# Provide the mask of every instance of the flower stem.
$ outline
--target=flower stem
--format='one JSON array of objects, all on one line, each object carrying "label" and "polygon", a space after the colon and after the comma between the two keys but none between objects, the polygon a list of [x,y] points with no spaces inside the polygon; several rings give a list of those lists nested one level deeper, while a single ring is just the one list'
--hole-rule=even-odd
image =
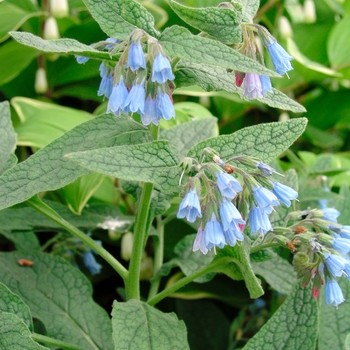
[{"label": "flower stem", "polygon": [[33,208],[59,225],[78,238],[90,247],[104,259],[123,279],[125,281],[128,276],[128,272],[122,264],[116,259],[105,249],[97,243],[91,238],[74,226],[65,220],[56,212],[50,207],[42,201],[36,196],[29,199],[26,203]]},{"label": "flower stem", "polygon": [[280,245],[281,244],[274,242],[272,242],[270,243],[258,245],[254,247],[251,248],[250,253],[251,254],[264,249],[272,247],[279,247]]},{"label": "flower stem", "polygon": [[181,279],[172,285],[156,295],[147,301],[148,304],[152,306],[156,304],[168,296],[192,281],[201,276],[210,273],[216,271],[219,266],[226,264],[230,261],[232,261],[232,258],[222,258],[215,261],[201,269],[192,274]]},{"label": "flower stem", "polygon": [[32,333],[31,335],[32,339],[38,342],[53,346],[58,348],[62,348],[68,350],[84,350],[84,349],[76,345],[72,344],[62,341],[36,333]]}]

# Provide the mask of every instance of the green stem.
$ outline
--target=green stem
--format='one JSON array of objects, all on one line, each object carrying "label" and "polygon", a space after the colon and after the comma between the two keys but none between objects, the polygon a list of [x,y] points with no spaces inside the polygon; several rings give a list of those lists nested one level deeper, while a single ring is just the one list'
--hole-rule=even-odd
[{"label": "green stem", "polygon": [[[164,254],[164,223],[159,215],[157,218],[157,224],[158,236],[155,237],[154,242],[154,271],[155,273],[160,269],[163,264]],[[151,285],[149,293],[148,299],[152,299],[157,293],[159,288],[160,283],[160,279],[158,279],[151,282]]]},{"label": "green stem", "polygon": [[53,209],[43,202],[36,196],[29,199],[26,203],[30,206],[38,211],[59,225],[78,238],[90,247],[103,258],[106,262],[110,264],[113,269],[122,277],[125,282],[128,276],[128,272],[122,264],[116,259],[105,249],[97,243],[91,238],[74,226],[65,220],[57,213]]},{"label": "green stem", "polygon": [[272,247],[278,247],[281,245],[278,243],[272,242],[270,243],[258,245],[254,247],[251,248],[250,253],[251,254],[264,249]]},{"label": "green stem", "polygon": [[147,224],[149,213],[151,198],[153,187],[153,183],[144,183],[137,214],[135,219],[134,236],[133,246],[131,258],[129,268],[129,275],[126,281],[126,296],[127,300],[131,299],[135,299],[140,300],[140,290],[139,281],[141,260],[144,247],[144,243],[145,237],[147,233]]},{"label": "green stem", "polygon": [[181,279],[172,285],[156,295],[152,298],[147,301],[148,304],[153,306],[168,296],[192,281],[201,276],[217,270],[217,268],[221,265],[227,264],[228,262],[232,261],[232,258],[222,258],[212,262],[212,263],[207,266],[199,270],[192,274]]},{"label": "green stem", "polygon": [[35,333],[34,332],[31,336],[34,341],[42,343],[60,348],[61,348],[69,350],[84,350],[84,349],[78,346],[49,337]]}]

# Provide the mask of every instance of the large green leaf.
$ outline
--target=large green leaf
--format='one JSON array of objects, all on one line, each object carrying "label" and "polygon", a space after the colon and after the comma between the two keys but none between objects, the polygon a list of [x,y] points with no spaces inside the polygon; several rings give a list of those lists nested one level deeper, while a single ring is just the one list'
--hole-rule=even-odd
[{"label": "large green leaf", "polygon": [[169,145],[168,141],[153,141],[155,142],[132,145],[128,145],[97,149],[92,151],[78,152],[67,154],[66,158],[73,160],[83,167],[103,174],[120,178],[124,180],[135,181],[149,182],[153,183],[167,193],[178,191],[181,172],[178,166],[180,160],[177,152],[174,147]]},{"label": "large green leaf", "polygon": [[[43,253],[26,253],[24,257],[22,252],[13,252],[9,253],[0,253],[0,281],[5,284],[29,306],[32,315],[42,321],[46,329],[48,336],[77,345],[86,349],[113,349],[110,320],[106,312],[93,301],[91,284],[82,273],[63,259]],[[27,258],[35,263],[30,267],[20,266],[17,261],[22,258]]]},{"label": "large green leaf", "polygon": [[259,8],[260,2],[259,0],[238,0],[236,1],[242,5],[243,13],[243,21],[246,22],[250,23],[253,22],[253,19],[255,15]]},{"label": "large green leaf", "polygon": [[184,322],[178,320],[175,314],[166,314],[143,302],[136,300],[130,300],[124,304],[115,301],[113,305],[112,316],[113,338],[115,346],[114,350],[150,350],[171,349],[182,350],[189,349],[187,342],[187,334]]},{"label": "large green leaf", "polygon": [[91,119],[93,116],[86,112],[77,110],[74,109],[23,97],[16,97],[11,100],[12,107],[14,107],[22,123],[15,128],[18,135],[18,145],[42,148],[55,139],[61,136],[67,131],[80,124]]},{"label": "large green leaf", "polygon": [[6,312],[14,314],[22,320],[31,331],[33,331],[33,325],[32,318],[29,307],[23,302],[19,296],[11,292],[4,284],[0,283],[0,312]]},{"label": "large green leaf", "polygon": [[55,190],[72,182],[77,178],[90,172],[67,159],[63,155],[73,152],[115,145],[135,143],[149,140],[150,136],[146,128],[127,117],[115,118],[112,114],[103,115],[79,125],[37,152],[26,160],[12,168],[0,177],[0,210],[24,201],[28,199],[37,193],[43,191]]},{"label": "large green leaf", "polygon": [[350,324],[348,321],[350,309],[350,282],[345,278],[340,278],[339,283],[346,301],[337,308],[332,305],[327,305],[325,301],[324,288],[322,289],[320,297],[320,311],[319,336],[318,342],[319,350],[338,349],[349,349],[344,346],[346,336],[350,333]]},{"label": "large green leaf", "polygon": [[11,155],[14,151],[16,147],[16,134],[14,131],[11,120],[10,113],[9,102],[2,102],[0,105],[0,175],[7,170],[9,166],[9,159]]},{"label": "large green leaf", "polygon": [[241,155],[247,155],[259,158],[264,162],[268,162],[274,159],[284,151],[289,148],[292,143],[300,136],[306,127],[307,118],[299,118],[283,122],[262,124],[242,129],[230,135],[223,135],[209,139],[199,143],[189,151],[188,156],[199,158],[202,152],[205,147],[211,147],[217,151],[222,159],[226,160],[234,156]]},{"label": "large green leaf", "polygon": [[[237,93],[242,99],[246,99],[244,95],[244,88],[236,86],[234,73],[228,73],[226,69],[212,65],[195,63],[181,60],[177,65],[176,78],[176,83],[178,87],[196,85],[201,87],[207,91],[219,91],[224,90],[233,93]],[[257,100],[272,107],[288,110],[298,113],[306,111],[304,107],[276,89],[273,89],[273,93],[267,92],[263,98],[258,98]]]},{"label": "large green leaf", "polygon": [[22,320],[14,314],[5,312],[0,312],[0,348],[4,350],[49,350],[49,348],[40,345],[33,340],[31,336],[31,333],[28,328]]},{"label": "large green leaf", "polygon": [[217,119],[211,117],[209,118],[201,119],[173,126],[173,127],[164,131],[160,135],[160,139],[164,139],[169,141],[169,143],[177,148],[181,155],[185,156],[190,149],[199,142],[208,138],[218,135]]},{"label": "large green leaf", "polygon": [[194,8],[189,7],[172,0],[168,0],[169,3],[172,9],[176,12],[179,17],[192,26],[200,30],[205,32],[223,42],[226,44],[230,44],[240,42],[242,38],[242,32],[240,26],[242,18],[242,8],[235,3],[236,7],[232,6],[227,8],[223,7],[219,8],[218,7]]},{"label": "large green leaf", "polygon": [[[52,53],[65,54],[82,55],[86,57],[100,59],[105,59],[110,60],[111,58],[109,54],[110,53],[99,51],[90,46],[81,43],[74,39],[64,38],[61,39],[45,40],[33,34],[26,32],[10,32],[10,35],[19,43],[26,46],[45,52]],[[38,54],[38,51],[32,50],[34,53]]]},{"label": "large green leaf", "polygon": [[168,54],[169,56],[182,58],[191,62],[211,65],[224,68],[228,68],[243,72],[251,72],[271,76],[280,77],[278,74],[261,65],[256,61],[239,53],[235,50],[215,40],[191,34],[187,29],[177,26],[173,26],[164,30],[159,39],[164,49]]},{"label": "large green leaf", "polygon": [[281,349],[285,350],[306,349],[310,350],[315,349],[317,340],[318,315],[317,300],[312,297],[311,287],[303,289],[298,285],[296,285],[293,292],[290,294],[282,306],[276,311],[272,317],[250,341],[244,346],[243,350],[277,350]]},{"label": "large green leaf", "polygon": [[[15,231],[9,231],[4,229],[4,226],[6,227],[6,222],[9,222],[11,219],[11,215],[10,214],[10,218],[5,217],[7,218],[1,222],[5,225],[0,228],[1,229],[0,233],[9,240],[13,242],[15,245],[17,250],[24,251],[22,252],[31,251],[39,251],[41,248],[39,240],[34,232],[28,231],[21,231],[23,232]],[[0,217],[2,216],[1,214]]]},{"label": "large green leaf", "polygon": [[85,4],[94,18],[98,23],[103,31],[109,36],[121,40],[125,40],[135,28],[142,28],[144,31],[153,36],[157,36],[158,33],[154,27],[154,18],[142,5],[135,1],[131,0],[83,0]]}]

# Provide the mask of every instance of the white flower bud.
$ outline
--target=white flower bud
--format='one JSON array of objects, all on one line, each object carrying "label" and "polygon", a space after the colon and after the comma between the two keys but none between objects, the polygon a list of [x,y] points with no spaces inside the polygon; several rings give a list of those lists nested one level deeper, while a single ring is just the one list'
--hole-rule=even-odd
[{"label": "white flower bud", "polygon": [[279,32],[282,39],[287,39],[292,37],[293,35],[292,29],[289,21],[285,16],[281,16],[279,19],[278,25],[279,29]]},{"label": "white flower bud", "polygon": [[288,121],[290,118],[288,114],[289,113],[283,112],[282,112],[279,117],[279,121],[281,122]]},{"label": "white flower bud", "polygon": [[52,16],[59,18],[63,17],[67,17],[69,14],[69,10],[68,1],[66,0],[50,0],[50,9]]},{"label": "white flower bud", "polygon": [[48,84],[46,74],[46,72],[44,68],[38,68],[37,72],[36,70],[35,84],[34,86],[36,93],[40,94],[44,94],[48,89]]},{"label": "white flower bud", "polygon": [[133,244],[133,235],[131,232],[127,232],[122,236],[121,243],[121,256],[123,260],[128,261],[130,260],[132,252]]},{"label": "white flower bud", "polygon": [[313,0],[305,0],[304,5],[304,19],[306,23],[314,23],[316,20],[316,15],[315,4]]},{"label": "white flower bud", "polygon": [[143,254],[141,263],[140,268],[140,280],[148,280],[152,278],[154,273],[154,268],[153,259],[150,257],[144,252]]},{"label": "white flower bud", "polygon": [[47,40],[56,39],[60,38],[59,30],[58,27],[56,19],[54,17],[50,17],[45,21],[43,33],[43,38]]}]

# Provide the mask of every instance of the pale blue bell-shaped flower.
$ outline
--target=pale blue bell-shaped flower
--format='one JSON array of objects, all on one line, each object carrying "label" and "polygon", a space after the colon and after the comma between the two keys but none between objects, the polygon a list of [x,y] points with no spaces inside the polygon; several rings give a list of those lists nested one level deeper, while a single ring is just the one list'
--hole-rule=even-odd
[{"label": "pale blue bell-shaped flower", "polygon": [[131,112],[135,113],[136,112],[140,114],[144,113],[145,99],[146,93],[144,85],[144,82],[140,83],[142,84],[137,84],[133,85],[126,99],[124,106],[124,111]]},{"label": "pale blue bell-shaped flower", "polygon": [[274,172],[275,174],[276,170],[270,166],[262,162],[258,162],[256,165],[257,168],[266,176],[271,176]]},{"label": "pale blue bell-shaped flower", "polygon": [[142,124],[147,125],[151,123],[157,125],[159,124],[160,116],[158,112],[157,107],[156,100],[150,96],[146,99],[144,109],[144,113],[141,114],[141,120]]},{"label": "pale blue bell-shaped flower", "polygon": [[322,209],[323,215],[324,215],[324,219],[329,221],[336,222],[337,222],[337,218],[340,214],[341,213],[337,210],[333,208],[324,208],[326,209]]},{"label": "pale blue bell-shaped flower", "polygon": [[128,91],[124,83],[123,77],[121,76],[118,84],[113,86],[112,92],[109,99],[107,109],[107,113],[112,112],[117,116],[120,116],[121,112],[123,112],[124,106],[128,95]]},{"label": "pale blue bell-shaped flower", "polygon": [[346,259],[340,256],[332,254],[325,254],[325,263],[330,273],[335,277],[339,277],[343,275],[343,272],[346,267],[349,263]]},{"label": "pale blue bell-shaped flower", "polygon": [[97,95],[100,96],[104,96],[109,99],[112,92],[113,86],[113,78],[110,74],[109,76],[105,77],[102,78],[98,91]]},{"label": "pale blue bell-shaped flower", "polygon": [[271,214],[273,210],[273,206],[277,206],[280,204],[276,195],[269,190],[263,187],[254,187],[253,185],[253,195],[261,211],[267,214]]},{"label": "pale blue bell-shaped flower", "polygon": [[325,290],[325,294],[326,304],[332,304],[337,307],[340,304],[345,301],[342,291],[337,281],[333,280],[330,280],[327,276]]},{"label": "pale blue bell-shaped flower", "polygon": [[350,239],[344,238],[340,236],[335,234],[335,237],[332,243],[332,248],[339,252],[341,254],[345,256],[350,252]]},{"label": "pale blue bell-shaped flower", "polygon": [[223,227],[224,230],[228,230],[230,228],[233,230],[238,230],[240,231],[238,224],[246,224],[237,208],[235,207],[231,201],[225,200],[220,204],[220,216]]},{"label": "pale blue bell-shaped flower", "polygon": [[90,60],[90,58],[88,57],[80,56],[76,56],[76,60],[78,64],[84,64]]},{"label": "pale blue bell-shaped flower", "polygon": [[166,120],[170,120],[171,118],[175,117],[175,110],[172,102],[169,95],[167,93],[163,93],[160,89],[158,89],[157,100],[156,98],[157,104],[157,109],[160,116]]},{"label": "pale blue bell-shaped flower", "polygon": [[259,76],[259,77],[261,84],[262,91],[262,95],[265,96],[266,93],[269,92],[273,93],[271,81],[270,77],[262,75]]},{"label": "pale blue bell-shaped flower", "polygon": [[231,175],[224,172],[220,172],[216,173],[216,178],[218,187],[222,196],[227,198],[232,199],[236,196],[237,192],[238,192],[242,191],[242,187],[238,180],[237,180]]},{"label": "pale blue bell-shaped flower", "polygon": [[176,79],[172,72],[171,66],[169,61],[162,53],[158,53],[155,58],[152,67],[152,76],[151,78],[152,82],[158,82],[159,84],[163,84],[168,80],[172,80]]},{"label": "pale blue bell-shaped flower", "polygon": [[121,42],[117,39],[112,38],[108,38],[104,41],[111,43],[112,44],[108,44],[104,47],[108,50],[110,50],[114,48],[116,46],[114,45],[119,43]]},{"label": "pale blue bell-shaped flower", "polygon": [[84,252],[83,256],[83,260],[85,265],[89,270],[92,275],[99,274],[102,268],[102,265],[97,262],[94,256],[91,251],[89,252]]},{"label": "pale blue bell-shaped flower", "polygon": [[249,223],[251,231],[251,235],[253,235],[258,232],[263,235],[264,235],[269,231],[273,231],[273,229],[266,213],[261,211],[261,209],[253,204],[250,210],[249,215]]},{"label": "pale blue bell-shaped flower", "polygon": [[195,189],[190,189],[181,202],[180,205],[177,215],[178,218],[185,218],[186,216],[187,221],[191,222],[192,223],[195,221],[197,217],[201,218],[202,217],[200,204],[199,197],[198,197],[196,189],[194,188]]},{"label": "pale blue bell-shaped flower", "polygon": [[138,42],[133,42],[130,46],[128,54],[128,60],[127,58],[126,68],[130,67],[131,71],[135,71],[140,68],[146,69],[146,62],[144,52],[143,52],[141,44]]},{"label": "pale blue bell-shaped flower", "polygon": [[350,239],[350,226],[344,225],[343,225],[340,231],[340,235],[343,239],[344,238]]},{"label": "pale blue bell-shaped flower", "polygon": [[200,225],[198,229],[197,233],[193,246],[193,252],[195,252],[199,250],[204,254],[207,254],[208,250],[208,249],[205,244],[204,237],[204,232],[202,229],[202,225]]},{"label": "pale blue bell-shaped flower", "polygon": [[222,248],[226,245],[226,241],[222,226],[221,225],[217,220],[217,219],[214,213],[212,213],[212,215],[211,220],[206,223],[204,231],[204,242],[205,246],[209,249],[213,248],[215,246],[219,246],[217,247]]},{"label": "pale blue bell-shaped flower", "polygon": [[273,186],[272,191],[279,200],[281,202],[287,206],[289,208],[291,204],[291,200],[295,200],[298,196],[298,192],[297,192],[293,189],[290,187],[277,182],[272,181]]},{"label": "pale blue bell-shaped flower", "polygon": [[266,43],[273,65],[275,69],[278,74],[283,75],[288,71],[293,70],[293,68],[291,65],[290,61],[294,59],[294,58],[287,53],[281,45],[280,45],[275,41],[271,39],[270,43]]},{"label": "pale blue bell-shaped flower", "polygon": [[252,73],[246,73],[244,81],[244,97],[248,97],[250,99],[263,98],[261,82],[258,74]]}]

